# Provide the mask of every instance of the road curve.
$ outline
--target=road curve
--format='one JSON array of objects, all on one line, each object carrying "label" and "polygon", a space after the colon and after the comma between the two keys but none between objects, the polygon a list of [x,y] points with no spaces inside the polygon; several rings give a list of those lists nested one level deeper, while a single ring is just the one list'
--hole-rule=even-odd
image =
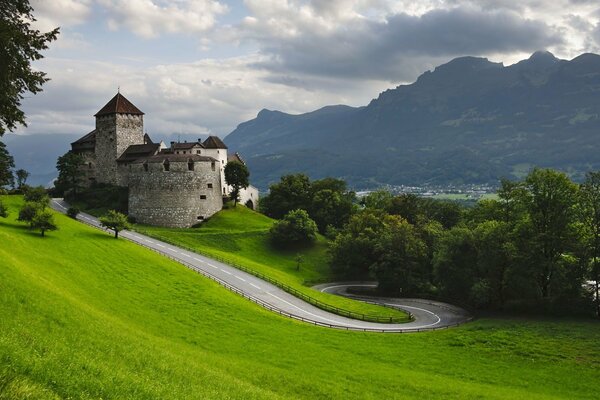
[{"label": "road curve", "polygon": [[[270,310],[285,316],[317,325],[339,329],[378,332],[400,333],[445,328],[457,324],[457,318],[453,317],[449,318],[442,308],[426,303],[406,303],[406,299],[389,299],[390,306],[400,308],[411,312],[415,317],[414,321],[403,324],[391,324],[375,323],[347,318],[322,310],[303,301],[275,286],[252,275],[220,262],[207,257],[132,231],[121,231],[119,236],[150,249],[176,261],[195,271],[216,281],[227,288]],[[77,219],[89,225],[104,230],[96,218],[85,213],[79,213]],[[69,206],[63,199],[51,199],[51,208],[65,214]],[[395,300],[402,300],[403,304],[395,304]],[[465,313],[465,317],[459,322],[464,322],[467,318]],[[330,288],[326,291],[342,288]]]}]

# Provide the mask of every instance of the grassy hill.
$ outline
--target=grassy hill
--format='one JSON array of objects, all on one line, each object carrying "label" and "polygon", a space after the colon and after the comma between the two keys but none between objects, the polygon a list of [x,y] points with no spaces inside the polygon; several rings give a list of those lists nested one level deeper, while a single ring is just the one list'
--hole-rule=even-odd
[{"label": "grassy hill", "polygon": [[124,240],[119,240],[57,214],[60,230],[42,238],[15,221],[19,197],[2,197],[12,211],[8,219],[0,219],[0,399],[151,399],[155,398],[184,399],[228,398],[233,399],[378,399],[385,398],[506,399],[596,399],[600,374],[600,325],[597,321],[567,320],[482,319],[459,328],[428,333],[395,335],[339,331],[311,326],[270,313],[180,265]]},{"label": "grassy hill", "polygon": [[[250,270],[259,272],[306,294],[333,306],[360,313],[385,317],[392,316],[401,321],[408,320],[407,315],[401,311],[368,304],[316,291],[307,286],[334,280],[328,265],[327,240],[319,235],[314,246],[292,251],[282,251],[271,246],[269,239],[269,231],[275,220],[240,205],[234,208],[224,209],[213,216],[199,227],[190,229],[137,226],[136,230],[161,240],[194,250],[198,252],[224,260],[233,265],[240,265]],[[297,268],[296,255],[301,254],[303,259],[299,271]]]}]

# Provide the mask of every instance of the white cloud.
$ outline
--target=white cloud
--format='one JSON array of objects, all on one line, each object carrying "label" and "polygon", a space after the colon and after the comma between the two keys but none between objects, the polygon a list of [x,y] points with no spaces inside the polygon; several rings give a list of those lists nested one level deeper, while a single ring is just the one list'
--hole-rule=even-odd
[{"label": "white cloud", "polygon": [[363,105],[388,86],[383,82],[359,81],[352,85],[336,86],[327,80],[316,81],[310,90],[300,86],[290,87],[284,82],[269,79],[269,73],[249,67],[262,60],[256,55],[220,60],[213,59],[183,64],[167,64],[144,68],[108,63],[68,59],[46,59],[37,63],[37,67],[47,72],[52,79],[45,85],[44,92],[24,101],[29,127],[19,132],[24,133],[66,133],[83,135],[93,128],[94,120],[92,116],[115,94],[118,84],[122,93],[145,113],[145,127],[151,135],[157,139],[172,133],[197,134],[210,133],[225,136],[240,123],[255,117],[262,108],[281,109],[294,113],[307,112],[329,104],[345,104]]},{"label": "white cloud", "polygon": [[66,27],[78,25],[82,23],[89,17],[91,9],[91,0],[31,0],[31,5],[34,10],[34,15],[37,20],[35,24],[36,28],[42,31],[49,31],[58,27]]},{"label": "white cloud", "polygon": [[215,24],[217,15],[227,12],[227,7],[223,4],[216,0],[178,0],[174,1],[160,0],[97,0],[109,13],[109,18],[107,22],[109,29],[115,30],[124,27],[141,37],[148,38],[156,37],[162,33],[180,33],[193,34],[200,33],[212,28]]}]

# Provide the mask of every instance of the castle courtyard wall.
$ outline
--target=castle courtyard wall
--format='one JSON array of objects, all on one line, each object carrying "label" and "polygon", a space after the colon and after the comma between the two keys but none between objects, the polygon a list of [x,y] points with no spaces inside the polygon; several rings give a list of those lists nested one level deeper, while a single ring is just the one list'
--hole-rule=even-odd
[{"label": "castle courtyard wall", "polygon": [[188,170],[188,162],[170,162],[169,171],[165,171],[162,163],[147,163],[147,171],[142,163],[131,164],[129,174],[129,214],[140,223],[158,226],[171,227],[190,227],[206,219],[222,209],[222,202],[220,172],[218,166],[213,170],[210,162],[195,162],[193,171]]}]

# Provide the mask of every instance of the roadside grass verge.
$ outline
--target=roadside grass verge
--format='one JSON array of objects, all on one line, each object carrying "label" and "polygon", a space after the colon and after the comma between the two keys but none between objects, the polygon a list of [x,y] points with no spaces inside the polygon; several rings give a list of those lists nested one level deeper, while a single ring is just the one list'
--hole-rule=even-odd
[{"label": "roadside grass verge", "polygon": [[[269,239],[269,230],[275,221],[240,204],[236,207],[224,209],[196,228],[165,228],[136,224],[134,230],[155,238],[214,258],[252,273],[259,274],[312,298],[327,305],[319,307],[336,312],[328,307],[335,307],[355,313],[367,315],[364,319],[383,322],[407,322],[411,319],[407,314],[399,310],[375,305],[330,294],[320,292],[308,287],[318,283],[328,282],[334,279],[328,265],[327,240],[319,235],[314,245],[294,250],[282,250],[272,246]],[[299,267],[296,258],[299,253],[303,257]]]},{"label": "roadside grass verge", "polygon": [[600,322],[592,320],[561,319],[487,318],[454,329],[416,334],[384,334],[342,331],[308,325],[269,312],[176,263],[125,240],[114,240],[111,236],[57,214],[56,219],[60,229],[43,238],[15,220],[20,197],[2,197],[10,209],[9,218],[0,220],[0,399],[97,399],[101,398],[128,399],[168,398],[177,399],[435,399],[597,399],[600,376]]}]

